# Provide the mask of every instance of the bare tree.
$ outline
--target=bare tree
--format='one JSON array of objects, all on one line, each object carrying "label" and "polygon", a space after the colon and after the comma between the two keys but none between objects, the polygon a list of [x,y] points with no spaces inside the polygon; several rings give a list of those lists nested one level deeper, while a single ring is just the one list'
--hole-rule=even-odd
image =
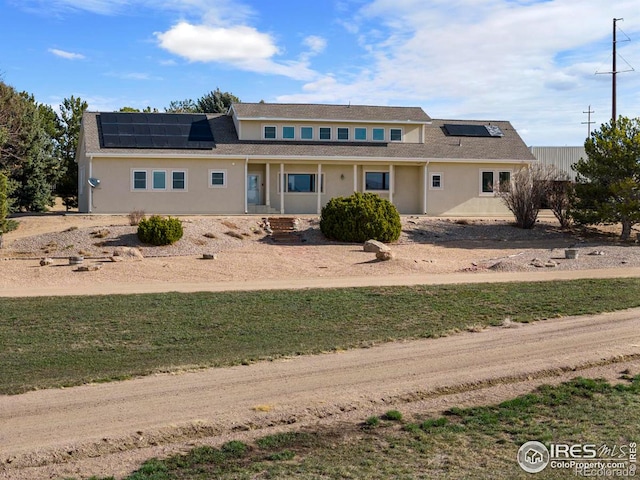
[{"label": "bare tree", "polygon": [[570,209],[573,195],[573,186],[567,174],[556,172],[557,174],[553,175],[548,186],[547,199],[547,204],[560,224],[561,228],[566,229],[571,225]]},{"label": "bare tree", "polygon": [[501,186],[499,195],[509,210],[514,214],[517,226],[524,229],[530,229],[534,227],[540,210],[543,204],[547,200],[549,190],[555,175],[554,170],[545,165],[539,164],[534,164],[527,167],[521,168],[512,176],[509,188],[505,188]]}]

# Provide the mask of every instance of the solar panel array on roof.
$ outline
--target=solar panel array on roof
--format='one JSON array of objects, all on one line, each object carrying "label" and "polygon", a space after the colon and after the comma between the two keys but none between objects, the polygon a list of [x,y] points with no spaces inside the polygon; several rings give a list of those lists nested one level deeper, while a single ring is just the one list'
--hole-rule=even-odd
[{"label": "solar panel array on roof", "polygon": [[451,136],[487,137],[501,137],[505,135],[498,126],[492,125],[462,124],[444,124],[444,128],[447,134]]},{"label": "solar panel array on roof", "polygon": [[100,129],[100,140],[102,148],[133,148],[156,149],[210,149],[214,147],[214,140],[208,120],[204,114],[183,114],[161,113],[150,114],[142,113],[100,113],[98,117]]}]

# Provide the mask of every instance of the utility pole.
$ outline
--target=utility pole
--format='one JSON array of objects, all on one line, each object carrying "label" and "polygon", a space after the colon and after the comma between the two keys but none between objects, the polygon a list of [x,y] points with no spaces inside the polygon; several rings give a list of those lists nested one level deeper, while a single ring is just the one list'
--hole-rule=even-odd
[{"label": "utility pole", "polygon": [[[617,22],[625,19],[621,18],[613,18],[612,52],[612,71],[608,72],[596,72],[596,74],[612,74],[612,106],[611,123],[614,124],[617,118],[617,93],[616,89],[617,85],[617,74],[621,73],[634,71],[634,69],[623,57],[623,59],[630,69],[624,70],[618,70],[617,65]],[[621,41],[630,41],[629,37],[627,36],[626,40]]]},{"label": "utility pole", "polygon": [[617,57],[616,48],[617,39],[616,41],[616,22],[624,19],[620,18],[613,18],[613,45],[612,76],[612,125],[614,124],[617,118],[617,103],[616,80],[617,68],[616,61]]},{"label": "utility pole", "polygon": [[588,128],[588,133],[587,138],[590,138],[591,126],[595,122],[591,120],[591,114],[595,113],[596,112],[591,110],[591,105],[589,105],[588,109],[589,110],[581,112],[588,114],[588,118],[587,122],[581,122],[581,124],[587,124]]}]

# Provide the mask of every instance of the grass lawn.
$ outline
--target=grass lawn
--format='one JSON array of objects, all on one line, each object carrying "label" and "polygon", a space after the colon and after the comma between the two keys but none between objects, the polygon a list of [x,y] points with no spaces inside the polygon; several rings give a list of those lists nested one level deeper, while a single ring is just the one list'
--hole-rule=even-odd
[{"label": "grass lawn", "polygon": [[360,347],[393,340],[442,336],[471,327],[500,324],[506,318],[521,322],[622,309],[640,306],[640,278],[549,282],[364,288],[212,293],[50,297],[1,299],[0,311],[0,394],[15,394],[34,389],[76,385],[88,382],[105,381],[185,368],[231,365],[286,356]]},{"label": "grass lawn", "polygon": [[532,393],[497,405],[465,409],[452,408],[441,418],[413,417],[406,420],[397,410],[364,420],[360,425],[344,425],[331,429],[290,432],[263,437],[250,444],[232,440],[220,448],[198,447],[183,455],[177,455],[164,460],[151,459],[127,480],[220,479],[419,479],[554,479],[575,478],[573,470],[548,468],[534,476],[521,470],[516,461],[517,451],[523,443],[532,440],[548,443],[591,443],[597,446],[627,445],[640,439],[637,420],[640,416],[640,375],[621,384],[614,386],[600,380],[577,379],[558,386],[542,386]]}]

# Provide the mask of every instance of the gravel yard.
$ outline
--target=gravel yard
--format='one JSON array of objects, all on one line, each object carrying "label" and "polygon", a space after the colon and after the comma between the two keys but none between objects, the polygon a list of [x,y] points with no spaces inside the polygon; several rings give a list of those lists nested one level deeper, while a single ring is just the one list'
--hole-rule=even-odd
[{"label": "gravel yard", "polygon": [[[403,217],[403,231],[399,241],[391,245],[396,258],[385,262],[376,260],[374,255],[363,251],[360,245],[327,241],[321,233],[317,216],[297,218],[299,242],[291,244],[276,243],[267,232],[264,219],[258,216],[210,217],[183,217],[184,237],[172,246],[158,247],[141,244],[136,235],[136,227],[129,226],[127,216],[92,216],[72,215],[30,216],[18,218],[21,227],[5,236],[5,247],[0,252],[0,288],[26,288],[56,286],[79,288],[90,278],[93,284],[217,282],[307,278],[441,274],[461,272],[532,272],[544,270],[566,270],[640,267],[640,247],[637,242],[618,242],[615,229],[562,232],[553,218],[544,218],[532,231],[515,228],[509,219],[444,219],[425,217]],[[142,253],[144,260],[114,263],[110,259],[118,247],[137,247]],[[84,263],[101,264],[99,272],[79,273],[69,263],[69,256],[85,256]],[[565,259],[565,248],[576,248],[577,259]],[[53,259],[52,267],[40,267],[39,262],[44,256]],[[215,261],[202,260],[203,254],[215,254]]]}]

